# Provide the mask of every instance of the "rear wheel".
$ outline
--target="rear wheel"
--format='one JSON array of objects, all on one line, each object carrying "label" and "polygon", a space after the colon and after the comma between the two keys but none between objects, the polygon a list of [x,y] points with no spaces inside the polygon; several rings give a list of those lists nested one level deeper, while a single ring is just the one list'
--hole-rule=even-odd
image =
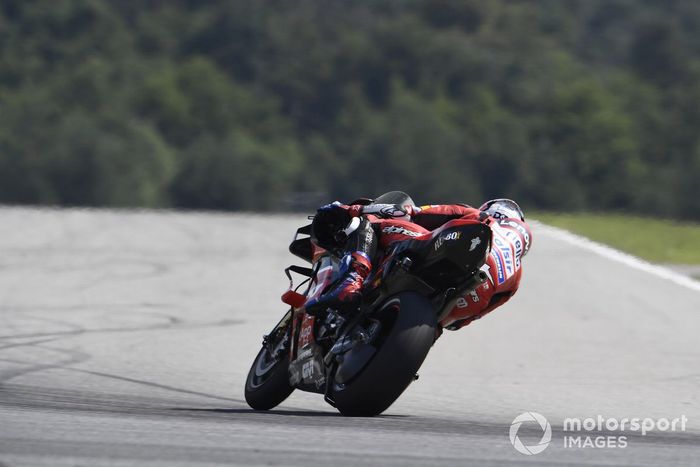
[{"label": "rear wheel", "polygon": [[376,344],[379,348],[373,358],[357,376],[345,384],[333,382],[333,398],[339,411],[345,416],[375,416],[387,409],[403,392],[413,380],[434,342],[437,325],[435,314],[429,301],[417,292],[403,292],[388,300],[380,309],[380,315],[387,317],[381,321],[391,326]]},{"label": "rear wheel", "polygon": [[288,369],[289,363],[287,352],[282,352],[276,358],[265,344],[255,359],[248,374],[245,387],[245,398],[250,407],[256,410],[268,410],[274,408],[282,402],[293,392],[294,388],[289,383]]}]

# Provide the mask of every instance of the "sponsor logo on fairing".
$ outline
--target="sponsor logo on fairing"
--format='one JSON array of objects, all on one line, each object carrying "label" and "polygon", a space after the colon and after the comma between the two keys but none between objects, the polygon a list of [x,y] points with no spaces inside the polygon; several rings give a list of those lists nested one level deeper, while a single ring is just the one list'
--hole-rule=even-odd
[{"label": "sponsor logo on fairing", "polygon": [[451,241],[459,239],[461,236],[461,232],[451,232],[447,234],[439,237],[436,241],[434,245],[434,249],[437,251],[444,243],[446,241]]},{"label": "sponsor logo on fairing", "polygon": [[413,237],[418,237],[424,235],[421,233],[408,230],[403,227],[395,226],[387,226],[382,229],[382,233],[393,234],[400,234]]},{"label": "sponsor logo on fairing", "polygon": [[467,308],[469,305],[469,301],[468,303],[467,297],[471,297],[471,300],[475,303],[479,303],[480,299],[478,292],[475,290],[469,293],[469,294],[459,298],[456,303],[456,307],[459,308]]},{"label": "sponsor logo on fairing", "polygon": [[470,252],[474,250],[480,243],[481,245],[481,239],[478,237],[472,238],[469,250]]},{"label": "sponsor logo on fairing", "polygon": [[[302,349],[301,349],[297,357],[297,360],[302,360],[311,356],[312,356],[313,352],[313,348],[309,346],[306,347]],[[300,339],[305,340],[309,337],[305,336]]]},{"label": "sponsor logo on fairing", "polygon": [[434,250],[436,251],[443,245],[444,241],[444,237],[438,237],[435,242],[434,246]]},{"label": "sponsor logo on fairing", "polygon": [[310,360],[306,362],[305,362],[302,367],[302,378],[307,379],[311,378],[313,375],[313,362],[314,361]]},{"label": "sponsor logo on fairing", "polygon": [[302,340],[305,340],[309,338],[311,334],[312,331],[311,326],[307,326],[301,329],[300,338]]}]

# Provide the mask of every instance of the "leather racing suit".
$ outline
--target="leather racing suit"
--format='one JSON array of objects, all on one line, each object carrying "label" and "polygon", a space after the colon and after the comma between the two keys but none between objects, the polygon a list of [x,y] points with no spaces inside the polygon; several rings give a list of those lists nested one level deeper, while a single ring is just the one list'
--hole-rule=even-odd
[{"label": "leather racing suit", "polygon": [[478,209],[464,205],[439,205],[394,207],[390,205],[366,206],[344,206],[353,217],[362,216],[360,226],[349,236],[344,248],[345,254],[340,264],[344,275],[332,289],[317,299],[306,303],[307,309],[360,301],[363,282],[370,274],[378,249],[384,249],[394,242],[422,236],[452,220],[461,218],[480,221],[490,227],[492,234],[491,250],[482,268],[488,279],[472,292],[458,299],[456,306],[440,323],[441,327],[451,330],[456,330],[487,314],[508,301],[518,289],[522,273],[522,258],[529,248],[532,241],[532,235],[526,223],[516,218],[506,218],[496,219]]}]

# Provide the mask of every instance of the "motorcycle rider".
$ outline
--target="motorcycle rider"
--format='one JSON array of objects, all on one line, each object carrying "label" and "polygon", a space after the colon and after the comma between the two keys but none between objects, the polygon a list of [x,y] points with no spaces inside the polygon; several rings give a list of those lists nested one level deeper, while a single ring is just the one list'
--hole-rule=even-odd
[{"label": "motorcycle rider", "polygon": [[522,272],[521,258],[526,255],[531,245],[532,237],[522,211],[516,202],[509,199],[501,198],[487,201],[478,209],[462,204],[451,205],[401,206],[390,204],[362,204],[344,205],[337,201],[321,207],[317,212],[312,225],[312,239],[319,246],[327,250],[340,252],[342,256],[340,278],[330,290],[316,299],[308,300],[304,307],[309,311],[333,307],[340,308],[356,306],[360,302],[363,283],[370,274],[378,251],[397,241],[423,236],[451,220],[461,218],[482,222],[490,226],[492,233],[491,249],[482,268],[488,279],[468,295],[459,299],[456,306],[440,324],[445,329],[456,330],[483,316],[508,301],[517,292]]}]

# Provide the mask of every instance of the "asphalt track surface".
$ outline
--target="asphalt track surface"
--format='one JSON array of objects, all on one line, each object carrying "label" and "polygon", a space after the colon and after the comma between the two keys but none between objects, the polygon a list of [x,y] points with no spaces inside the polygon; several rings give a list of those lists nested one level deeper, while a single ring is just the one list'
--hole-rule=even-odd
[{"label": "asphalt track surface", "polygon": [[[700,457],[700,292],[611,259],[562,239],[544,226],[534,225],[534,247],[526,260],[521,292],[508,305],[457,333],[446,333],[433,348],[417,380],[383,416],[369,419],[341,417],[318,396],[297,392],[276,410],[264,414],[250,411],[243,400],[243,381],[263,335],[285,310],[277,299],[287,285],[281,269],[294,260],[285,248],[304,216],[270,216],[1,208],[0,219],[0,465],[349,465],[497,465],[522,464],[655,465],[699,465]],[[686,432],[626,432],[627,448],[564,448],[564,417],[598,417],[688,417]],[[527,411],[542,413],[552,425],[552,441],[544,453],[528,456],[515,451],[508,437],[513,417]],[[536,443],[543,433],[535,424],[525,424],[518,434],[526,444]],[[617,432],[584,432],[589,436],[621,435]]]}]

